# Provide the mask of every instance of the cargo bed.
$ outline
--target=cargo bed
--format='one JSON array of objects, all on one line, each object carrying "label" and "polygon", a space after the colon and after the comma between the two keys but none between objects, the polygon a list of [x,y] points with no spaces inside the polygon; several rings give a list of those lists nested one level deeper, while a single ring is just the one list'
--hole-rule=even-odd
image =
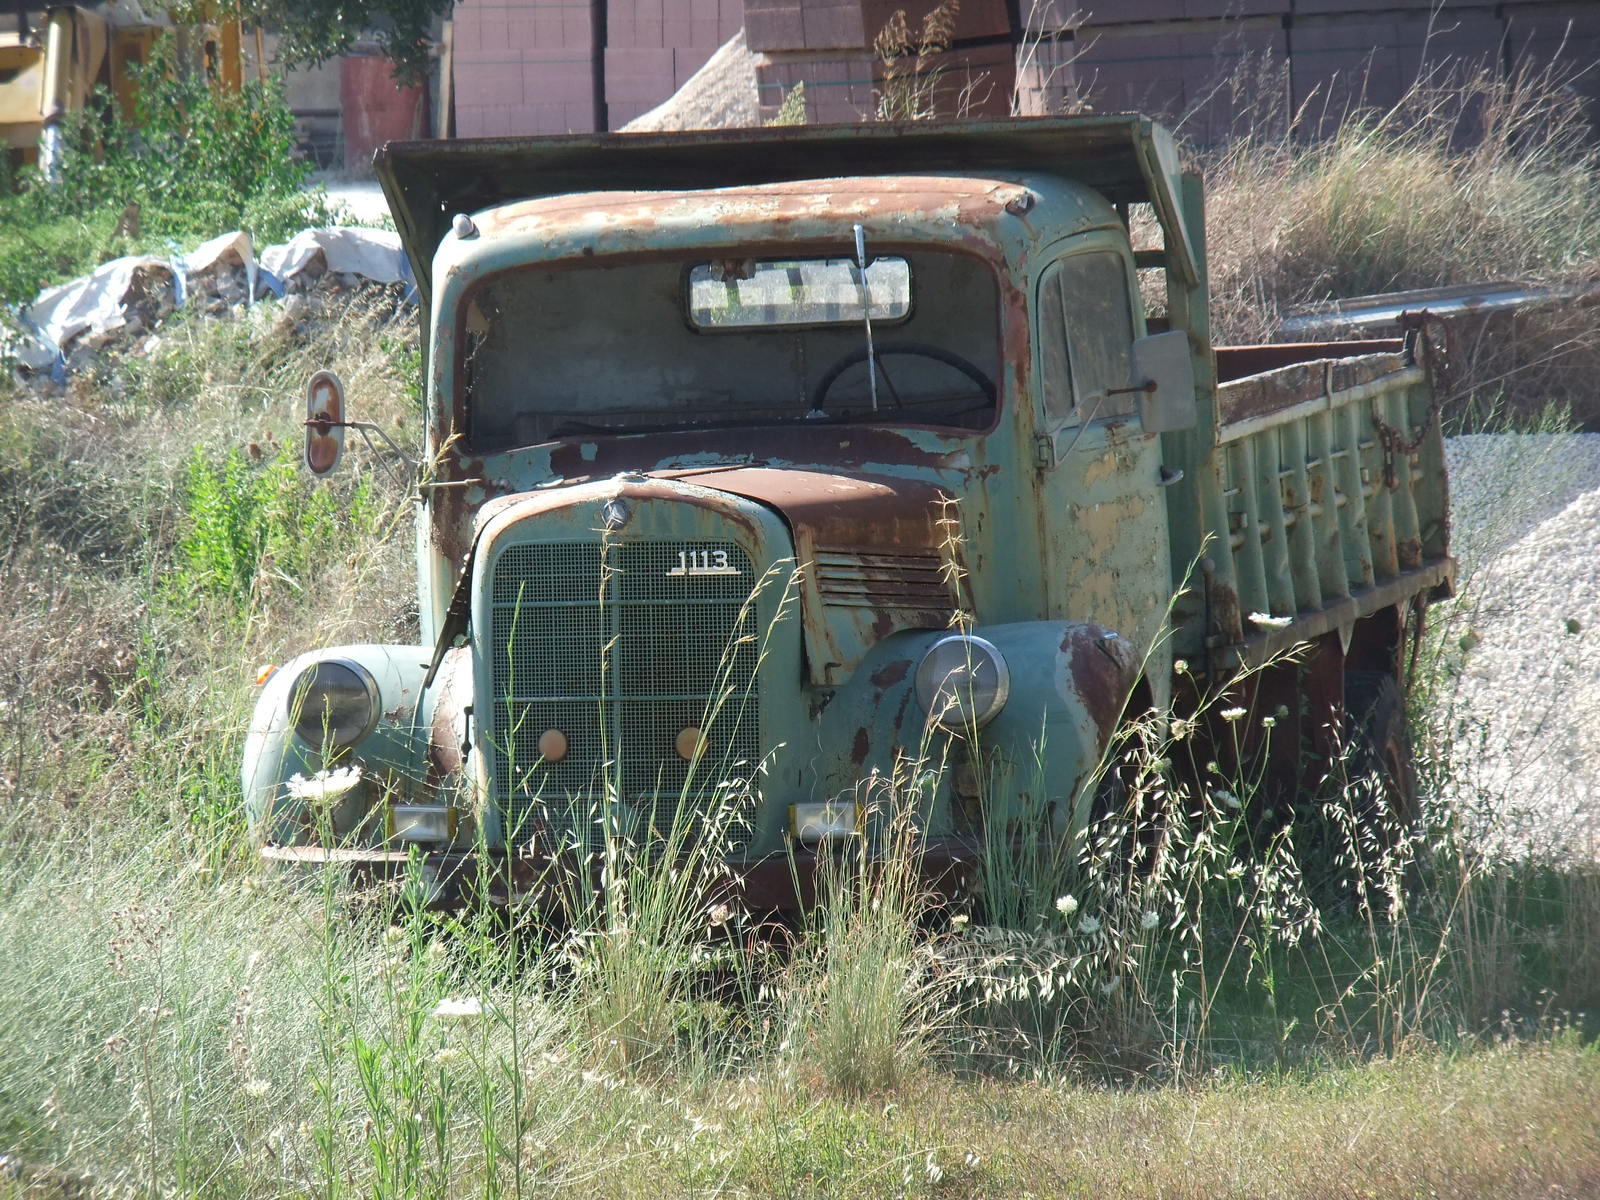
[{"label": "cargo bed", "polygon": [[1421,344],[1399,340],[1218,348],[1215,466],[1198,483],[1206,546],[1192,548],[1189,561],[1200,560],[1199,605],[1185,605],[1179,644],[1222,669],[1261,660],[1295,643],[1349,628],[1356,620],[1421,595],[1448,593],[1455,570],[1449,553],[1448,496],[1441,436]]}]

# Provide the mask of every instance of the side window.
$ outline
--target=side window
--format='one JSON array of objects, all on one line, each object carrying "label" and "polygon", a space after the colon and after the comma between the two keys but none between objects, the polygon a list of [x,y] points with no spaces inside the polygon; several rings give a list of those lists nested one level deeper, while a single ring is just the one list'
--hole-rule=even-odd
[{"label": "side window", "polygon": [[1131,369],[1132,318],[1125,264],[1120,256],[1107,250],[1070,256],[1048,269],[1041,283],[1039,311],[1044,405],[1051,424],[1071,419],[1095,420],[1132,411],[1132,393],[1091,402],[1090,396],[1128,385]]}]

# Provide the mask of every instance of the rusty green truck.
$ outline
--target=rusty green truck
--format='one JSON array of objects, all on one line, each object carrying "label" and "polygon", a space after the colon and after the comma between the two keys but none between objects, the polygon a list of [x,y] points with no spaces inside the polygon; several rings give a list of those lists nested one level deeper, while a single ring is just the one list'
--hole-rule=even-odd
[{"label": "rusty green truck", "polygon": [[[398,144],[377,164],[422,293],[428,428],[418,496],[419,645],[340,647],[299,656],[263,686],[243,768],[249,816],[269,859],[420,860],[441,889],[487,865],[504,895],[521,895],[558,856],[592,853],[607,829],[716,828],[753,905],[792,905],[795,880],[841,835],[878,836],[863,788],[915,755],[941,763],[919,818],[930,871],[970,864],[987,827],[1049,839],[1084,823],[1100,758],[1127,713],[1192,704],[1193,693],[1297,643],[1301,653],[1258,674],[1239,702],[1283,714],[1297,751],[1326,749],[1341,709],[1364,712],[1396,773],[1404,770],[1399,708],[1407,648],[1428,598],[1450,588],[1446,480],[1427,352],[1414,330],[1384,341],[1214,348],[1209,334],[1202,188],[1159,125],[1133,115],[962,125],[886,125]],[[325,379],[308,419],[308,465],[323,471],[336,462],[343,400]],[[1020,832],[1006,812],[1046,814]]]}]

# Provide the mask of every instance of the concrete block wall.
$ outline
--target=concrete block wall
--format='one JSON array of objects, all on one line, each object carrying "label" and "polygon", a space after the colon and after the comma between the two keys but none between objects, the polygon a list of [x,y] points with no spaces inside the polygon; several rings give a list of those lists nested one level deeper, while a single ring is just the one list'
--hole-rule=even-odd
[{"label": "concrete block wall", "polygon": [[615,129],[669,98],[724,43],[738,32],[744,21],[744,0],[606,0],[606,26],[604,90],[609,128]]},{"label": "concrete block wall", "polygon": [[[1205,143],[1299,110],[1310,133],[1324,131],[1354,104],[1390,104],[1429,66],[1450,62],[1510,71],[1520,64],[1583,69],[1600,60],[1600,3],[1595,0],[1121,0],[1115,5],[1084,6],[1075,0],[1019,0],[1025,28],[1012,31],[1007,0],[962,0],[950,50],[935,65],[939,111],[950,114],[963,99],[970,115],[1002,115],[1010,111],[1014,92],[1022,113],[1139,109],[1181,122],[1185,135]],[[668,98],[740,27],[762,59],[756,83],[760,111],[770,116],[797,82],[805,82],[810,121],[858,121],[874,114],[884,74],[870,47],[895,10],[903,8],[913,37],[936,0],[461,0],[454,13],[456,128],[461,136],[579,132],[618,127]],[[1588,70],[1572,86],[1600,102],[1600,71]],[[1242,70],[1253,73],[1244,89],[1232,85]]]},{"label": "concrete block wall", "polygon": [[454,73],[457,134],[462,137],[517,135],[595,131],[599,120],[595,82],[599,42],[598,9],[594,0],[461,0],[454,12]]},{"label": "concrete block wall", "polygon": [[1521,0],[1514,4],[1484,0],[1130,0],[1075,21],[1065,0],[1042,0],[1036,25],[1059,40],[1049,51],[1056,61],[1070,61],[1075,81],[1069,97],[1057,91],[1023,99],[1026,111],[1058,111],[1061,101],[1087,103],[1099,112],[1138,109],[1181,124],[1181,132],[1196,142],[1210,142],[1295,115],[1298,131],[1312,137],[1328,132],[1354,107],[1392,105],[1427,72],[1555,68],[1577,76],[1570,86],[1600,106],[1600,4],[1578,0]]}]

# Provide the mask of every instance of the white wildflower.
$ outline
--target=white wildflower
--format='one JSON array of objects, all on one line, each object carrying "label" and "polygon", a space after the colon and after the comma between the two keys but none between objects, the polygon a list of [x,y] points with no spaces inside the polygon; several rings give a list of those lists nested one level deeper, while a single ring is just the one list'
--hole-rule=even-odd
[{"label": "white wildflower", "polygon": [[446,998],[439,1001],[432,1010],[432,1015],[437,1018],[447,1020],[473,1018],[482,1014],[483,1008],[481,1001],[472,997],[463,998]]},{"label": "white wildflower", "polygon": [[1068,894],[1058,898],[1055,903],[1056,910],[1066,917],[1071,917],[1077,910],[1079,906],[1078,901],[1072,895]]},{"label": "white wildflower", "polygon": [[1252,623],[1264,629],[1284,629],[1292,623],[1293,617],[1277,617],[1267,613],[1256,612],[1249,614],[1248,618]]},{"label": "white wildflower", "polygon": [[294,774],[285,785],[285,790],[290,798],[308,802],[335,803],[361,783],[362,775],[360,767],[352,765],[328,770],[319,771],[308,778],[299,774]]},{"label": "white wildflower", "polygon": [[1194,729],[1194,722],[1186,719],[1176,718],[1170,724],[1169,728],[1171,738],[1175,741],[1183,741]]},{"label": "white wildflower", "polygon": [[1174,660],[1173,665],[1173,669],[1175,673],[1180,675],[1188,673],[1189,669],[1189,665],[1185,659],[1179,658]]},{"label": "white wildflower", "polygon": [[1101,923],[1099,919],[1091,915],[1086,915],[1080,920],[1078,928],[1084,935],[1092,935],[1098,933],[1101,928]]},{"label": "white wildflower", "polygon": [[1236,810],[1241,807],[1241,802],[1237,795],[1227,788],[1217,788],[1212,790],[1214,799],[1229,808]]},{"label": "white wildflower", "polygon": [[1273,716],[1266,716],[1261,719],[1262,727],[1269,730],[1275,727],[1277,722],[1277,718]]},{"label": "white wildflower", "polygon": [[1154,929],[1159,922],[1159,914],[1154,910],[1146,910],[1141,917],[1141,926],[1143,930],[1148,931]]},{"label": "white wildflower", "polygon": [[271,1089],[269,1081],[253,1077],[244,1082],[242,1086],[246,1095],[255,1098],[265,1097]]},{"label": "white wildflower", "polygon": [[1242,707],[1232,707],[1221,710],[1219,715],[1224,721],[1233,722],[1240,720],[1246,715],[1246,709]]},{"label": "white wildflower", "polygon": [[969,914],[961,913],[953,915],[950,919],[953,928],[959,931],[966,926],[970,919]]}]

